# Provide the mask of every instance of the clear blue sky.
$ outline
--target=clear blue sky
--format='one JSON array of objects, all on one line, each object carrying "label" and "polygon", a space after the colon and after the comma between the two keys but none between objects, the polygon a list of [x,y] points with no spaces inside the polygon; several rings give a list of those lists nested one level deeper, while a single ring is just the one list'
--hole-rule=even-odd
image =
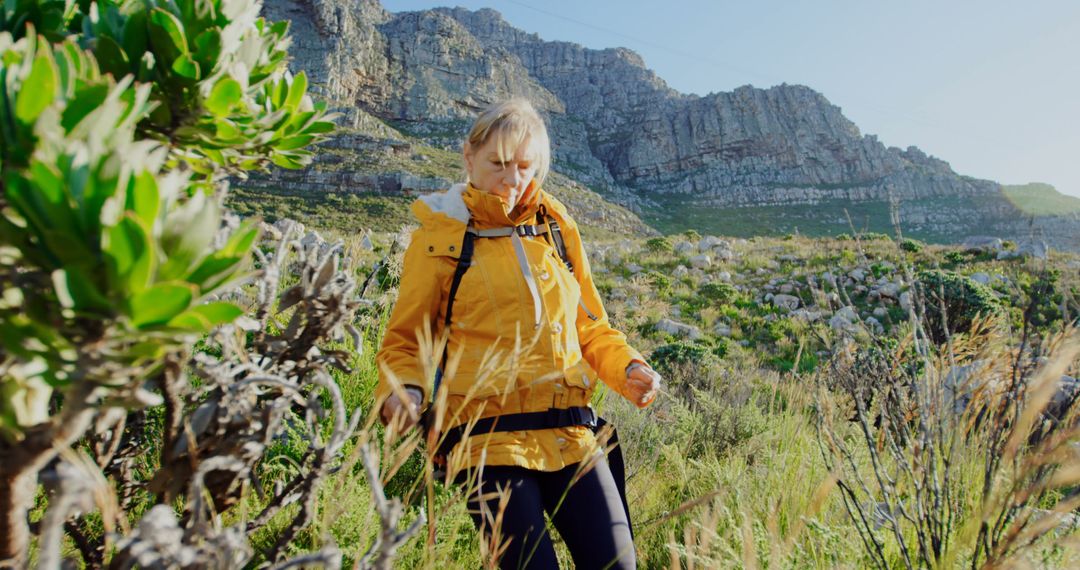
[{"label": "clear blue sky", "polygon": [[824,94],[866,133],[875,134],[888,146],[915,146],[950,163],[959,173],[1006,183],[1048,182],[1064,193],[1080,196],[1080,0],[1036,0],[1029,2],[997,0],[908,0],[897,2],[842,0],[797,1],[783,0],[730,1],[548,0],[455,1],[381,0],[391,13],[449,5],[475,9],[489,7],[500,11],[510,24],[549,40],[571,41],[591,48],[626,47],[640,53],[649,67],[678,91],[700,94],[731,90],[746,83],[763,88],[785,82],[804,84]]}]

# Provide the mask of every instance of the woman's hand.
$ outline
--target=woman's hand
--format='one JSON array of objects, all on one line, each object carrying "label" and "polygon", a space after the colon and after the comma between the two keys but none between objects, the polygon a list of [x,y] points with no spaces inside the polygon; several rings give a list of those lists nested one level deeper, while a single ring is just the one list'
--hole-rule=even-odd
[{"label": "woman's hand", "polygon": [[420,415],[420,408],[422,400],[422,394],[416,388],[405,388],[407,404],[403,402],[397,392],[391,394],[384,403],[381,410],[381,417],[384,425],[389,425],[394,422],[394,426],[401,431],[405,431],[418,423]]},{"label": "woman's hand", "polygon": [[636,361],[627,368],[627,398],[641,409],[652,403],[661,386],[661,375],[646,364]]}]

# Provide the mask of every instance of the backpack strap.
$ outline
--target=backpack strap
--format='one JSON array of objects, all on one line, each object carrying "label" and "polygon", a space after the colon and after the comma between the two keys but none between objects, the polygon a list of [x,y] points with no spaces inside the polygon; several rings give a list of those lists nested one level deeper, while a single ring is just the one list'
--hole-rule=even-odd
[{"label": "backpack strap", "polygon": [[[444,321],[444,325],[449,332],[451,326],[454,301],[458,289],[464,275],[472,264],[474,248],[474,242],[477,235],[468,228],[464,235],[460,253],[450,287]],[[445,369],[448,355],[448,351],[444,349],[435,384],[435,391],[437,391],[441,380],[441,373]]]},{"label": "backpack strap", "polygon": [[[574,274],[574,266],[568,256],[567,249],[558,222],[551,216],[547,214],[546,206],[541,204],[537,213],[537,218],[538,224],[543,223],[548,226],[548,239],[572,275]],[[583,299],[579,299],[579,304],[590,320],[595,321],[600,320],[584,303]]]},{"label": "backpack strap", "polygon": [[574,274],[574,267],[568,256],[564,240],[558,222],[551,216],[547,214],[547,210],[545,205],[541,204],[537,212],[537,225],[543,224],[547,227],[547,231],[549,242],[555,249],[560,258],[569,270],[571,274]]}]

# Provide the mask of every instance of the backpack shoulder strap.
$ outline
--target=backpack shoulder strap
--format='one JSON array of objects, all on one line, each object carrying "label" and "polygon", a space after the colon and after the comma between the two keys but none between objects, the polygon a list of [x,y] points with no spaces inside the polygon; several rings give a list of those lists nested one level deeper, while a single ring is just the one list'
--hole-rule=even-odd
[{"label": "backpack shoulder strap", "polygon": [[545,205],[541,204],[537,213],[537,225],[545,224],[549,227],[547,233],[550,237],[550,241],[560,258],[567,267],[572,275],[574,272],[574,267],[568,256],[564,240],[562,235],[560,226],[555,218],[549,215]]},{"label": "backpack shoulder strap", "polygon": [[455,296],[464,275],[472,264],[475,235],[467,230],[464,235],[460,253],[450,287],[444,321],[445,326],[450,326],[452,319],[453,304]]}]

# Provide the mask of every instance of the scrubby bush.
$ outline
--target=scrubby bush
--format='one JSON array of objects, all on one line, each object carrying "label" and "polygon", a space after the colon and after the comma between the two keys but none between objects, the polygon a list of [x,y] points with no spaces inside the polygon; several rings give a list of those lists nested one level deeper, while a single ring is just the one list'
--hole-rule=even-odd
[{"label": "scrubby bush", "polygon": [[899,246],[901,250],[912,253],[916,253],[920,252],[923,248],[923,244],[915,239],[905,238],[900,242]]},{"label": "scrubby bush", "polygon": [[[337,251],[301,252],[299,283],[286,294],[293,311],[287,331],[271,331],[267,321],[278,292],[269,285],[254,293],[259,313],[247,318],[234,300],[239,282],[250,277],[258,230],[253,222],[242,223],[220,207],[228,176],[275,165],[297,169],[311,162],[309,147],[334,129],[331,115],[308,97],[306,76],[287,72],[288,22],[264,22],[255,0],[17,1],[0,4],[0,300],[0,547],[0,564],[26,565],[33,541],[41,567],[62,567],[61,538],[70,533],[87,566],[100,567],[107,552],[114,567],[204,567],[215,562],[243,565],[253,557],[246,535],[261,530],[286,500],[305,504],[292,515],[275,519],[277,543],[260,555],[281,561],[292,538],[312,521],[313,495],[352,432],[330,369],[343,367],[343,356],[323,344],[347,328],[356,301],[351,278],[337,271]],[[306,452],[285,492],[265,494],[265,516],[225,529],[218,515],[239,500],[290,409],[297,411],[291,427],[306,430]],[[40,479],[52,486],[43,520],[27,524]],[[265,283],[277,284],[284,252],[259,259]],[[340,563],[340,552],[330,547],[309,559],[318,564]],[[130,533],[120,542],[91,527],[116,525]],[[115,485],[123,502],[107,506],[105,485]],[[148,508],[145,525],[126,530]],[[335,425],[313,425],[332,417]]]},{"label": "scrubby bush", "polygon": [[892,237],[884,233],[874,232],[862,232],[857,235],[861,240],[870,241],[891,241]]},{"label": "scrubby bush", "polygon": [[[702,379],[708,375],[710,369],[719,363],[719,358],[715,352],[718,349],[705,342],[695,341],[677,341],[659,347],[653,351],[649,358],[650,364],[665,377],[673,389],[685,391],[689,385],[702,384]],[[719,350],[726,351],[726,347]]]},{"label": "scrubby bush", "polygon": [[668,294],[671,290],[672,282],[670,277],[662,273],[655,271],[650,271],[647,275],[650,281],[657,292],[658,293],[664,295]]},{"label": "scrubby bush", "polygon": [[965,253],[961,251],[950,251],[945,254],[945,260],[950,264],[954,266],[964,263],[967,258]]},{"label": "scrubby bush", "polygon": [[710,282],[702,285],[699,289],[699,294],[706,299],[716,304],[726,304],[731,302],[736,299],[739,294],[738,290],[732,284],[725,282]]},{"label": "scrubby bush", "polygon": [[645,246],[648,251],[654,253],[669,253],[673,251],[673,246],[667,237],[654,237],[647,240]]},{"label": "scrubby bush", "polygon": [[991,289],[963,275],[950,271],[935,269],[920,271],[917,277],[917,288],[920,295],[925,299],[926,323],[927,333],[937,342],[944,342],[948,334],[969,331],[974,320],[979,316],[988,316],[998,314],[1001,310],[1001,304]]}]

